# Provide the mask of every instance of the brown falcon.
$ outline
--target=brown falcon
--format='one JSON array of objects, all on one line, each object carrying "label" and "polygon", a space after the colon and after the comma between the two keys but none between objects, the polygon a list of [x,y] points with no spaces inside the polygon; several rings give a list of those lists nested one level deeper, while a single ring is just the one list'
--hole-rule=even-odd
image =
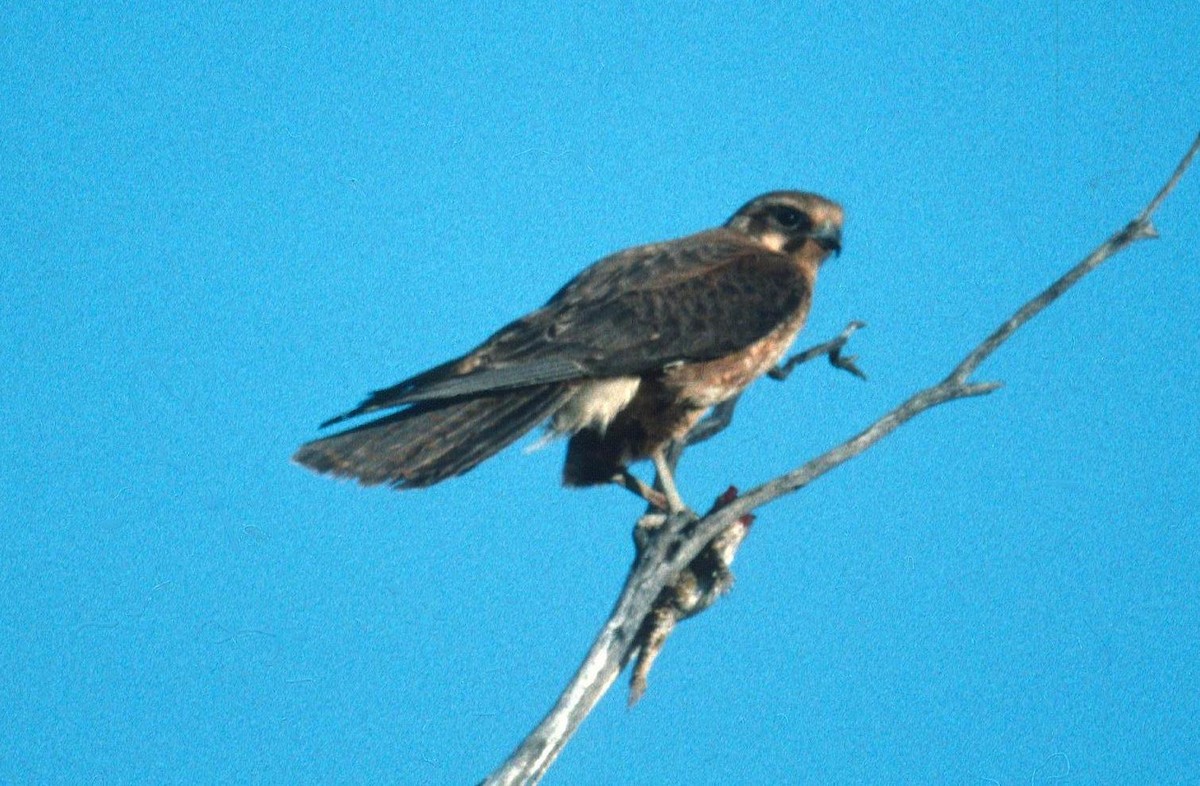
[{"label": "brown falcon", "polygon": [[[748,202],[721,227],[671,241],[635,247],[604,258],[579,274],[540,308],[506,326],[469,353],[369,395],[358,407],[323,423],[322,427],[383,410],[395,411],[345,431],[302,445],[293,459],[319,472],[358,479],[364,485],[387,483],[397,488],[423,487],[465,473],[545,420],[552,434],[570,435],[563,475],[565,486],[586,486],[616,481],[674,512],[685,509],[664,456],[667,447],[689,431],[709,407],[732,398],[780,360],[806,319],[819,266],[831,252],[839,252],[843,212],[838,204],[811,193],[783,191],[764,194]],[[663,495],[653,492],[627,472],[628,462],[651,457],[663,483]]]}]

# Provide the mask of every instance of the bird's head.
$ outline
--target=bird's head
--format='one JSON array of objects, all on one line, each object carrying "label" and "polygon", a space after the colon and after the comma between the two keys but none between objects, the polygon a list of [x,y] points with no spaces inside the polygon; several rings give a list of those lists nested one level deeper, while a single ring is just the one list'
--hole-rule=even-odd
[{"label": "bird's head", "polygon": [[792,254],[815,254],[817,262],[823,261],[830,253],[840,254],[843,211],[840,205],[815,194],[793,191],[776,191],[759,196],[744,205],[726,223],[725,227],[747,234],[774,251]]}]

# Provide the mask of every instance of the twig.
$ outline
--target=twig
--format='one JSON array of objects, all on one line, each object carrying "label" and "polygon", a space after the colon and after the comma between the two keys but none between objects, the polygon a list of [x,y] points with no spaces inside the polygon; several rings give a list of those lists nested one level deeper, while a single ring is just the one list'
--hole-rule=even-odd
[{"label": "twig", "polygon": [[1097,266],[1137,241],[1158,237],[1149,219],[1180,180],[1200,147],[1199,135],[1166,184],[1134,220],[1110,237],[1091,254],[1021,308],[974,349],[940,383],[919,392],[853,438],[785,474],[759,486],[699,520],[682,515],[669,517],[644,540],[613,611],[572,681],[548,714],[484,784],[537,784],[583,720],[636,653],[639,633],[661,594],[713,540],[758,507],[805,486],[828,471],[865,451],[904,423],[928,409],[953,400],[984,395],[1001,387],[999,382],[972,383],[968,380],[981,363],[1016,331]]}]

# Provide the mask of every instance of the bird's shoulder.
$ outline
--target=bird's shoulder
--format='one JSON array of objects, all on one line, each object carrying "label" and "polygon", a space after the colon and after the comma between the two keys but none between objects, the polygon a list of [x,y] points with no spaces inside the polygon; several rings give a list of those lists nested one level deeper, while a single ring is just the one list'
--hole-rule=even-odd
[{"label": "bird's shoulder", "polygon": [[624,293],[651,288],[658,288],[702,275],[717,268],[749,259],[768,266],[786,263],[786,256],[771,251],[744,234],[722,227],[671,240],[632,247],[602,258],[579,273],[549,299],[545,306],[551,310],[590,301],[605,300]]}]

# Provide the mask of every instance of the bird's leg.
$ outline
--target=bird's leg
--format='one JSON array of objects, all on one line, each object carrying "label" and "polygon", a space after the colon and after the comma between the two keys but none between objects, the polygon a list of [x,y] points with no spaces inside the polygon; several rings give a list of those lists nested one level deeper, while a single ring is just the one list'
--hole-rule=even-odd
[{"label": "bird's leg", "polygon": [[664,447],[656,450],[651,455],[667,505],[666,510],[672,515],[688,511],[687,507],[683,501],[677,489]]},{"label": "bird's leg", "polygon": [[630,472],[627,468],[623,468],[612,477],[611,482],[628,490],[645,500],[652,506],[665,512],[669,510],[669,499],[664,493],[652,488]]}]

